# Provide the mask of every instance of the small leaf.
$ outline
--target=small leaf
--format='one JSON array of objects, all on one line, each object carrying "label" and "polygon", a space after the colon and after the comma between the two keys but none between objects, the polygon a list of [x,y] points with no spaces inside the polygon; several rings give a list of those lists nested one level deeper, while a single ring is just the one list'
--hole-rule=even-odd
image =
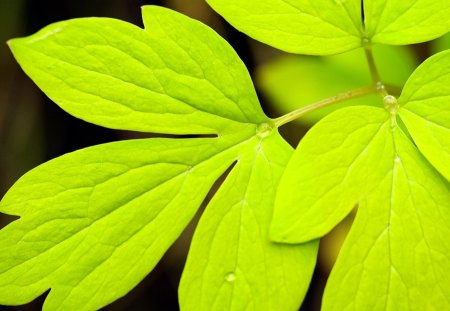
[{"label": "small leaf", "polygon": [[406,137],[403,133],[396,132],[394,136],[398,154],[395,158],[379,158],[391,164],[391,169],[377,187],[361,201],[357,216],[328,281],[323,300],[322,310],[450,310],[450,284],[447,279],[450,274],[450,205],[450,195],[449,184],[435,171]]},{"label": "small leaf", "polygon": [[450,72],[450,50],[436,54],[427,60],[415,71],[406,84],[399,101],[401,108],[399,111],[401,118],[406,125],[417,146],[424,155],[436,168],[443,175],[450,181]]},{"label": "small leaf", "polygon": [[405,45],[428,41],[441,36],[450,31],[450,6],[448,0],[425,0],[403,1],[379,0],[363,0],[364,5],[365,27],[366,35],[372,42],[379,43],[397,45]]},{"label": "small leaf", "polygon": [[385,110],[372,107],[360,106],[346,108],[333,112],[315,125],[305,136],[301,141],[290,161],[280,182],[275,203],[275,210],[271,230],[271,238],[275,241],[293,243],[306,242],[320,237],[328,232],[350,212],[361,196],[371,190],[388,173],[389,165],[379,159],[384,157],[391,158],[394,152],[393,145],[389,143],[390,131],[390,125],[385,122],[389,117]]},{"label": "small leaf", "polygon": [[293,150],[277,135],[272,135],[264,140],[248,145],[217,194],[210,203],[196,230],[180,286],[180,306],[184,310],[297,310],[307,289],[315,263],[315,256],[317,252],[317,242],[312,242],[299,247],[270,243],[268,238],[269,224],[272,216],[275,191],[284,168]]},{"label": "small leaf", "polygon": [[245,1],[231,0],[206,0],[212,7],[216,11],[235,27],[255,39],[285,51],[293,53],[317,55],[330,55],[350,50],[361,46],[362,29],[361,10],[361,4],[359,0],[333,0],[249,0]]},{"label": "small leaf", "polygon": [[125,22],[108,18],[83,18],[51,24],[30,37],[11,40],[9,44],[16,58],[24,70],[49,97],[69,113],[86,121],[111,128],[175,134],[216,134],[229,130],[230,123],[261,123],[267,120],[259,105],[249,74],[242,62],[230,46],[212,30],[199,22],[164,8],[145,6],[143,12],[147,31]]}]

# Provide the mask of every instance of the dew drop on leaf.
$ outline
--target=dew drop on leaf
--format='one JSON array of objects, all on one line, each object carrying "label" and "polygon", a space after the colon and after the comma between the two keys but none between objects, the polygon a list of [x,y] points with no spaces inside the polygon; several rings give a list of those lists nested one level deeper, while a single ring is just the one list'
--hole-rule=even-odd
[{"label": "dew drop on leaf", "polygon": [[236,277],[234,273],[232,272],[230,272],[225,275],[225,279],[227,282],[231,282],[230,283],[235,281]]}]

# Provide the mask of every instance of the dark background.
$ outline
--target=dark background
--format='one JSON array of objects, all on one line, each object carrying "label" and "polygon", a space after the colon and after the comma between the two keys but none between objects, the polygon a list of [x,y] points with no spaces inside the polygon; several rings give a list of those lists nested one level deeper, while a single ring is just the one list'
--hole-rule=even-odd
[{"label": "dark background", "polygon": [[[11,38],[30,35],[50,23],[71,18],[93,16],[105,16],[121,19],[142,27],[140,6],[147,4],[155,4],[172,8],[204,22],[221,34],[235,49],[252,74],[258,65],[279,56],[283,53],[248,38],[231,27],[209,8],[203,0],[169,0],[165,1],[123,0],[79,0],[75,1],[49,0],[0,0],[0,198],[23,173],[48,160],[74,150],[102,143],[145,136],[144,134],[111,130],[90,124],[73,117],[63,111],[46,97],[21,70],[6,45],[6,41]],[[155,269],[134,289],[125,297],[104,308],[108,310],[178,310],[177,295],[177,288],[192,234],[195,227],[195,220],[164,257]],[[342,240],[352,220],[351,215],[341,226],[334,230],[322,244],[317,267],[302,310],[319,310],[321,297],[326,279]],[[294,145],[306,129],[292,123],[282,128],[282,134]],[[40,310],[46,293],[28,305],[15,307],[0,307],[0,310]],[[268,102],[259,95],[264,109],[270,117],[275,115]],[[0,228],[14,219],[0,214]],[[418,55],[422,54],[423,46],[417,46],[416,50]]]}]

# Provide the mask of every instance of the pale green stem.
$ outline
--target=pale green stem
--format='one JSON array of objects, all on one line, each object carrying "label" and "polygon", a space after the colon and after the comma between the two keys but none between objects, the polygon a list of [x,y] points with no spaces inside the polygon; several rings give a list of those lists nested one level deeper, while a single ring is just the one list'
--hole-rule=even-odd
[{"label": "pale green stem", "polygon": [[377,85],[371,85],[351,90],[341,93],[329,98],[324,99],[304,107],[302,107],[278,118],[274,119],[274,126],[279,127],[300,117],[310,112],[326,106],[327,106],[350,99],[370,94],[379,91]]},{"label": "pale green stem", "polygon": [[368,39],[364,41],[363,45],[370,72],[373,82],[377,87],[377,90],[379,94],[380,94],[382,98],[389,95],[384,84],[381,81],[379,73],[376,64],[372,51],[371,44],[370,46],[370,42]]},{"label": "pale green stem", "polygon": [[376,84],[380,82],[381,81],[380,78],[376,65],[373,55],[371,47],[368,43],[367,45],[364,45],[364,49],[366,57],[369,67],[372,79],[374,84]]}]

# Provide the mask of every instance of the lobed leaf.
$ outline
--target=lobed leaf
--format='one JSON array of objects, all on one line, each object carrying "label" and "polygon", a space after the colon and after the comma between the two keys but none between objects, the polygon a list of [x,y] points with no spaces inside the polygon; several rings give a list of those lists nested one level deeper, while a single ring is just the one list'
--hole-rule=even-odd
[{"label": "lobed leaf", "polygon": [[359,0],[336,1],[320,0],[249,0],[245,1],[229,0],[207,0],[211,7],[221,15],[236,28],[253,38],[282,50],[293,53],[317,55],[327,55],[336,54],[356,48],[361,45],[362,22],[361,17],[361,4]]},{"label": "lobed leaf", "polygon": [[364,22],[366,35],[372,42],[379,43],[397,45],[404,45],[417,43],[431,40],[450,32],[450,21],[448,17],[450,14],[450,6],[448,0],[416,0],[412,1],[398,0],[363,0],[365,21]]},{"label": "lobed leaf", "polygon": [[450,181],[450,107],[449,103],[450,99],[450,49],[432,56],[428,59],[415,71],[406,84],[399,101],[401,107],[399,113],[409,132],[420,150],[424,155],[446,179]]},{"label": "lobed leaf", "polygon": [[100,308],[125,294],[147,275],[189,222],[214,182],[234,160],[230,142],[214,139],[151,139],[118,142],[92,147],[63,156],[40,166],[22,177],[5,196],[0,205],[0,212],[21,216],[21,218],[0,231],[0,304],[21,304],[29,302],[50,288],[52,289],[45,302],[44,309],[93,310]]},{"label": "lobed leaf", "polygon": [[[275,209],[271,232],[272,240],[292,243],[305,242],[324,235],[346,215],[354,204],[359,203],[357,216],[327,283],[322,306],[323,310],[371,309],[378,310],[427,310],[448,309],[450,305],[450,287],[447,280],[450,270],[450,243],[446,237],[450,235],[450,185],[423,157],[397,124],[395,108],[389,113],[376,108],[362,107],[349,107],[337,111],[324,118],[305,136],[292,157],[281,180],[275,201]],[[404,105],[398,112],[404,117],[409,105],[415,108],[420,107],[426,118],[435,122],[448,122],[448,117],[443,113],[428,113],[441,105],[414,105],[413,97],[433,101],[433,92],[440,85],[445,85],[446,71],[442,65],[421,81],[425,84],[414,90],[414,83],[419,83],[421,71],[428,67],[425,62],[410,78],[402,95]],[[416,131],[422,128],[415,123],[410,122],[413,138]],[[429,66],[445,54],[440,54],[429,60]],[[320,140],[324,145],[316,144]],[[439,104],[441,96],[437,96]]]},{"label": "lobed leaf", "polygon": [[433,310],[445,310],[450,308],[450,284],[447,279],[450,274],[450,211],[449,207],[450,197],[449,185],[429,164],[401,131],[397,129],[393,136],[397,152],[396,157],[380,157],[380,161],[388,163],[391,167],[389,172],[375,189],[361,201],[357,216],[328,281],[323,300],[322,310]]},{"label": "lobed leaf", "polygon": [[212,30],[199,22],[169,10],[153,6],[144,6],[143,13],[146,30],[122,21],[108,18],[83,18],[60,22],[48,26],[32,36],[8,41],[13,53],[23,69],[48,96],[67,112],[86,121],[110,128],[176,134],[216,134],[226,132],[232,124],[236,129],[240,123],[259,123],[268,121],[259,104],[249,75],[242,62],[230,46]]},{"label": "lobed leaf", "polygon": [[276,188],[284,168],[292,153],[292,148],[275,133],[261,141],[257,141],[242,154],[224,183],[207,208],[196,230],[180,285],[180,301],[181,309],[188,310],[298,310],[307,289],[315,263],[315,256],[317,252],[317,245],[316,241],[297,247],[273,243],[269,242],[268,234]]},{"label": "lobed leaf", "polygon": [[393,146],[389,142],[390,126],[385,121],[389,118],[387,112],[378,108],[364,106],[343,108],[330,114],[317,123],[302,139],[287,166],[279,186],[275,202],[275,208],[271,230],[271,238],[276,242],[299,243],[305,242],[321,237],[327,233],[349,213],[361,197],[372,189],[382,180],[389,170],[389,165],[377,159],[386,157],[390,158],[394,152]]},{"label": "lobed leaf", "polygon": [[[225,295],[227,300],[258,305],[263,310],[271,310],[273,304],[265,306],[266,296],[246,297],[248,291],[269,294],[272,303],[286,303],[287,307],[299,305],[312,273],[317,247],[314,242],[304,246],[288,247],[271,244],[266,232],[272,211],[274,190],[291,150],[272,127],[272,123],[261,110],[247,71],[230,46],[204,25],[166,9],[149,6],[143,8],[145,30],[118,20],[99,18],[76,19],[51,25],[30,37],[10,41],[10,45],[20,64],[48,96],[73,115],[97,124],[114,128],[181,134],[218,134],[215,138],[137,140],[96,146],[57,158],[29,172],[12,187],[0,204],[0,211],[22,217],[0,230],[0,304],[24,304],[51,288],[43,309],[97,310],[128,292],[150,271],[192,218],[214,181],[235,161],[239,162],[231,174],[240,176],[233,183],[226,181],[215,202],[222,202],[223,196],[249,197],[250,206],[242,206],[242,215],[259,215],[248,222],[233,218],[226,222],[231,231],[245,224],[259,229],[253,249],[239,249],[239,269],[236,274],[254,279],[250,289],[240,285]],[[224,281],[224,275],[204,274],[187,286],[211,289],[201,292],[205,301],[214,300],[214,285]],[[246,262],[256,248],[269,257],[264,262],[273,277],[296,275],[300,278],[270,279],[265,275],[255,276],[254,266]],[[210,214],[209,209],[227,209],[225,205],[212,203],[207,211],[199,231],[220,225]],[[264,187],[268,201],[256,207],[257,191],[264,182],[272,182]],[[214,232],[207,232],[194,238],[193,244],[202,243],[203,239],[215,239]],[[198,268],[189,264],[184,275],[192,275]],[[210,254],[215,258],[221,258],[225,240],[221,248]],[[197,310],[197,306],[183,302],[183,310]],[[275,297],[291,297],[297,290],[301,294],[283,302]]]}]

